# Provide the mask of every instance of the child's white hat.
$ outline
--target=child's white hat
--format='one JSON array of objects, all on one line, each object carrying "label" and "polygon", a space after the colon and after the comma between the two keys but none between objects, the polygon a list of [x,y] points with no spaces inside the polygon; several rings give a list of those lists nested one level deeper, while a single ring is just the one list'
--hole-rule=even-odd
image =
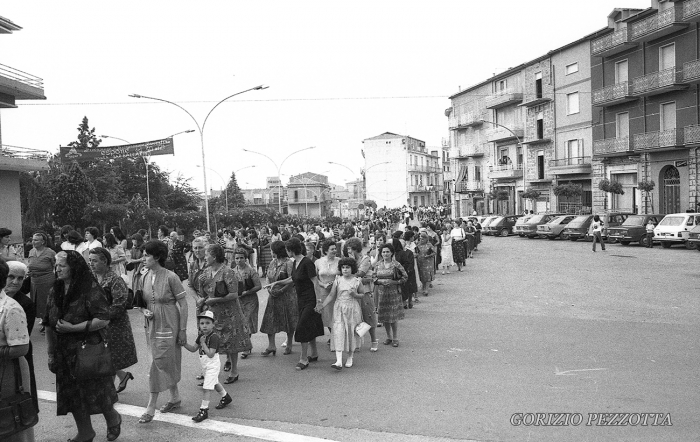
[{"label": "child's white hat", "polygon": [[209,310],[207,310],[197,315],[197,318],[208,318],[212,320],[213,321],[215,320],[213,312]]}]

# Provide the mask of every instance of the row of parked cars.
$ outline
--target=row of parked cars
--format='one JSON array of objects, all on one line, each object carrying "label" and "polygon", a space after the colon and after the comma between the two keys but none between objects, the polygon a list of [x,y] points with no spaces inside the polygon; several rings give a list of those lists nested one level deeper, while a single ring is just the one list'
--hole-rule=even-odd
[{"label": "row of parked cars", "polygon": [[[646,247],[650,239],[665,248],[675,245],[682,245],[689,249],[696,249],[700,252],[700,213],[650,214],[638,214],[622,212],[607,211],[597,213],[603,222],[603,238],[609,242],[616,242],[626,246],[635,243]],[[545,213],[547,214],[513,215],[476,217],[482,226],[482,235],[503,236],[517,235],[530,238],[567,239],[572,241],[593,239],[590,231],[594,215],[578,215],[555,213]],[[648,236],[646,227],[649,221],[655,225],[653,239]]]}]

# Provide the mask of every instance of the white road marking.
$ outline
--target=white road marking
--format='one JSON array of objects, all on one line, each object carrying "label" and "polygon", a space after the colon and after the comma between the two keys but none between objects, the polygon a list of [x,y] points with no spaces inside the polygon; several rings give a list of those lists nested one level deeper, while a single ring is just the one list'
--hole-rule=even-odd
[{"label": "white road marking", "polygon": [[594,371],[607,370],[607,368],[602,368],[580,369],[560,371],[558,367],[555,366],[555,375],[573,375],[578,374],[575,372]]},{"label": "white road marking", "polygon": [[[286,442],[327,442],[331,440],[261,428],[208,419],[200,423],[196,423],[191,420],[191,417],[179,414],[169,413],[164,414],[157,412],[153,420],[192,428],[201,429],[232,435],[242,436],[260,439],[267,441]],[[145,408],[131,405],[119,404],[115,404],[115,409],[121,414],[135,417],[139,417],[145,412]],[[38,398],[42,400],[56,402],[56,392],[38,390]]]}]

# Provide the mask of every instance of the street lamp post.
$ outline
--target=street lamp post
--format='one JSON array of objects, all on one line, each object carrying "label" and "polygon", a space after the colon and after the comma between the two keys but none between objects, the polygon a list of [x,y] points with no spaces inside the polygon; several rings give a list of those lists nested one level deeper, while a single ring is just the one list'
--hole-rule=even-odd
[{"label": "street lamp post", "polygon": [[272,162],[275,166],[277,170],[278,181],[278,209],[280,213],[282,213],[281,206],[281,169],[284,164],[288,158],[297,153],[315,148],[315,145],[310,147],[300,149],[291,153],[285,157],[279,166],[277,164],[274,160],[265,154],[260,152],[248,149],[242,148],[243,151],[260,155],[266,158]]},{"label": "street lamp post", "polygon": [[202,156],[202,165],[204,185],[204,191],[205,209],[207,226],[207,230],[210,230],[210,221],[207,190],[206,167],[205,158],[204,135],[204,129],[207,121],[212,112],[221,104],[225,101],[233,97],[249,91],[267,89],[268,86],[261,85],[244,90],[228,96],[221,100],[215,105],[210,110],[206,116],[202,125],[192,116],[192,114],[183,107],[176,103],[164,99],[136,94],[129,95],[130,97],[137,98],[143,98],[163,102],[174,105],[184,111],[196,124],[200,134],[200,141]]},{"label": "street lamp post", "polygon": [[[147,205],[150,209],[150,195],[149,172],[149,166],[150,156],[141,156],[142,160],[144,161],[146,174]],[[124,142],[128,144],[133,144],[128,141],[124,139],[112,136],[106,135],[100,135],[101,138],[105,139],[109,138],[118,140]],[[177,135],[185,133],[190,133],[195,131],[193,130],[186,130],[171,135],[165,138],[172,138]]]},{"label": "street lamp post", "polygon": [[[495,122],[483,119],[480,119],[481,122],[491,124],[495,126],[501,127],[505,129],[509,132],[516,138],[518,146],[522,148],[522,142],[515,132],[506,126]],[[523,190],[525,190],[526,179],[527,175],[526,174],[527,156],[525,152],[523,152],[523,161],[522,165],[523,173]]]}]

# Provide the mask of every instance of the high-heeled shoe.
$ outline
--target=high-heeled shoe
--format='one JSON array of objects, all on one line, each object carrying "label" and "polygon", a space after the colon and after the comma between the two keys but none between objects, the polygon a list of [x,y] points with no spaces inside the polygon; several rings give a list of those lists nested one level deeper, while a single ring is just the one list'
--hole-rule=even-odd
[{"label": "high-heeled shoe", "polygon": [[261,352],[262,357],[263,356],[267,356],[271,354],[274,356],[276,355],[276,349],[266,349],[265,351]]},{"label": "high-heeled shoe", "polygon": [[340,365],[336,365],[336,363],[332,363],[334,364],[331,364],[331,367],[338,371],[342,370],[342,364]]},{"label": "high-heeled shoe", "polygon": [[318,356],[310,356],[307,358],[308,362],[317,362],[318,360]]},{"label": "high-heeled shoe", "polygon": [[224,384],[231,384],[238,381],[239,380],[239,376],[238,374],[234,377],[235,376],[230,376],[225,379]]},{"label": "high-heeled shoe", "polygon": [[251,356],[252,352],[250,349],[249,351],[241,353],[240,357],[242,358],[240,359],[245,359]]},{"label": "high-heeled shoe", "polygon": [[384,342],[383,340],[383,345],[390,345],[392,343],[392,339],[388,338],[387,339],[386,338]]},{"label": "high-heeled shoe", "polygon": [[84,440],[85,441],[80,441],[73,439],[68,439],[68,442],[93,442],[95,436],[92,437],[92,438]]},{"label": "high-heeled shoe", "polygon": [[127,386],[128,381],[134,379],[133,375],[129,372],[126,372],[125,376],[124,377],[120,382],[118,387],[116,391],[118,393],[124,391]]},{"label": "high-heeled shoe", "polygon": [[283,351],[283,355],[288,355],[292,353],[292,348],[290,347],[286,347],[284,353]]},{"label": "high-heeled shoe", "polygon": [[111,442],[116,440],[119,436],[121,431],[122,417],[120,416],[119,422],[118,424],[113,426],[109,426],[107,429],[107,441]]},{"label": "high-heeled shoe", "polygon": [[[224,365],[224,366],[223,370],[226,372],[231,371],[232,364],[231,361],[226,361]],[[203,380],[203,377],[202,378]]]}]

